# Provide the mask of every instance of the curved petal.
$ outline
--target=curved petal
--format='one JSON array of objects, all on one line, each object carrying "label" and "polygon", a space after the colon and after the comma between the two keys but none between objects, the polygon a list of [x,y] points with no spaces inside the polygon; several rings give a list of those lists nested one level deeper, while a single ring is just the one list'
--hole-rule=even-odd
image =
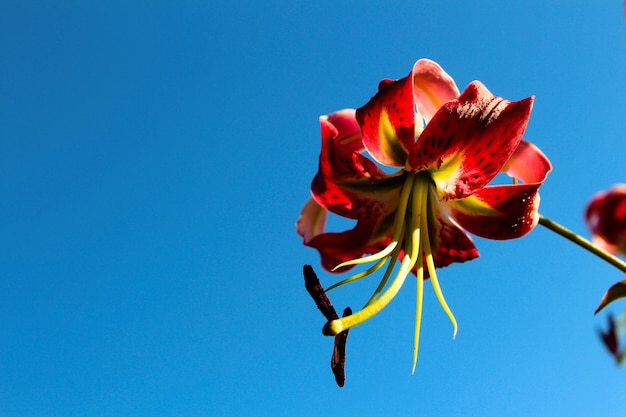
[{"label": "curved petal", "polygon": [[437,201],[437,197],[433,190],[429,199],[429,237],[436,267],[444,267],[453,263],[460,263],[477,258],[479,253],[470,236],[466,233],[446,214],[445,207]]},{"label": "curved petal", "polygon": [[[428,59],[420,59],[415,64],[412,71],[413,83],[413,99],[417,107],[417,111],[427,124],[434,115],[445,103],[458,97],[460,93],[453,79],[436,63]],[[419,129],[416,125],[416,135],[420,134],[422,129]]]},{"label": "curved petal", "polygon": [[539,148],[526,140],[522,140],[510,159],[501,170],[509,175],[525,183],[539,183],[545,181],[548,174],[552,169],[551,162]]},{"label": "curved petal", "polygon": [[[341,134],[354,131],[347,128],[343,133],[333,124],[334,118],[330,117],[321,117],[320,121],[322,134],[322,147],[319,159],[319,170],[312,182],[311,189],[313,196],[322,207],[341,216],[357,219],[376,218],[395,210],[403,179],[404,172],[400,171],[395,174],[388,174],[384,172],[372,161],[362,154],[355,151],[358,140],[351,139],[345,144],[346,138],[352,138],[352,134]],[[343,120],[344,125],[355,127],[349,121]]]},{"label": "curved petal", "polygon": [[309,241],[314,237],[324,232],[327,216],[327,211],[322,207],[311,197],[305,204],[302,209],[299,217],[296,223],[297,233],[302,236],[305,243]]},{"label": "curved petal", "polygon": [[[324,232],[326,216],[326,211],[312,199],[306,203],[296,224],[298,234],[303,237],[303,243],[318,250],[321,257],[321,264],[326,270],[330,271],[337,265],[348,260],[360,258],[366,254],[378,252],[389,244],[392,230],[392,215],[386,218],[371,219],[366,221],[358,221],[354,228],[343,232]],[[333,272],[343,272],[353,267],[352,266],[341,268]]]},{"label": "curved petal", "polygon": [[449,200],[444,203],[449,213],[463,228],[471,233],[484,238],[499,240],[516,238],[524,235],[534,228],[539,220],[538,209],[540,200],[538,190],[540,183],[534,184],[518,184],[491,186],[478,190],[471,196],[457,200]]},{"label": "curved petal", "polygon": [[364,147],[361,138],[360,127],[355,117],[356,109],[344,109],[328,115],[320,117],[320,123],[326,123],[334,127],[337,131],[334,140],[345,146],[353,152],[360,152],[364,150]]},{"label": "curved petal", "polygon": [[515,103],[492,95],[482,83],[474,81],[465,90],[458,99],[448,102],[437,112],[413,147],[408,158],[406,169],[415,172],[426,170],[430,172],[442,199],[457,199],[469,196],[493,179],[518,147],[529,118],[533,100],[532,96]]},{"label": "curved petal", "polygon": [[[341,124],[338,126],[334,124],[335,118],[330,116],[321,116],[320,121],[322,144],[319,160],[319,171],[324,175],[335,180],[371,178],[382,178],[387,175],[372,161],[356,150],[361,145],[354,145],[360,141],[353,139],[353,133],[350,120],[344,118],[340,119]],[[341,132],[337,127],[348,127]]]},{"label": "curved petal", "polygon": [[509,175],[526,183],[518,184],[490,186],[478,190],[471,196],[458,200],[447,200],[445,204],[451,216],[463,227],[470,232],[481,237],[500,240],[520,237],[527,233],[535,227],[539,218],[538,212],[539,202],[538,188],[546,178],[552,167],[547,157],[532,143],[523,140],[502,169]]},{"label": "curved petal", "polygon": [[379,86],[379,91],[368,103],[356,111],[356,117],[361,128],[363,144],[374,159],[383,165],[399,167],[404,167],[409,150],[413,145],[415,138],[413,93],[411,73],[410,75],[397,81],[382,80]]}]

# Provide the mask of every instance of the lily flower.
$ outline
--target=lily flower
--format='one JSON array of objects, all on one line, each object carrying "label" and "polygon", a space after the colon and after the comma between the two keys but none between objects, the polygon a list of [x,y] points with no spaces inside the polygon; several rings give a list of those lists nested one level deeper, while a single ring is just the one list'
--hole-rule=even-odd
[{"label": "lily flower", "polygon": [[626,184],[618,184],[606,191],[600,192],[593,196],[586,209],[585,216],[586,223],[591,232],[594,244],[611,253],[626,255]]},{"label": "lily flower", "polygon": [[[379,285],[362,309],[348,316],[331,320],[322,328],[325,335],[334,335],[362,323],[382,310],[399,291],[409,273],[414,273],[417,279],[417,298],[413,361],[413,372],[417,361],[424,279],[429,278],[440,303],[457,332],[457,322],[445,300],[438,281],[436,268],[477,258],[479,253],[467,232],[488,239],[512,239],[525,235],[538,224],[539,187],[551,169],[550,162],[538,148],[522,139],[531,112],[533,97],[512,102],[491,94],[481,82],[474,81],[460,94],[452,78],[435,62],[423,59],[416,62],[408,76],[397,81],[382,80],[376,95],[365,105],[357,110],[346,109],[320,118],[322,143],[318,172],[311,185],[312,199],[305,204],[296,227],[305,244],[320,251],[322,267],[330,271],[342,272],[356,265],[371,264],[368,269],[331,286],[327,290],[369,276],[387,265]],[[328,211],[356,221],[354,228],[341,232],[325,232],[325,222]],[[515,178],[513,184],[487,185],[502,171]]]}]

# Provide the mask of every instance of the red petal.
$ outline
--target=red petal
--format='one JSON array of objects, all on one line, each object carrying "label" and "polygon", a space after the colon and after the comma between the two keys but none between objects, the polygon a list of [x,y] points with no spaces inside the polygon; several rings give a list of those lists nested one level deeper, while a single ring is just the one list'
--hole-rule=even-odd
[{"label": "red petal", "polygon": [[592,232],[594,242],[609,252],[616,253],[620,252],[626,256],[626,184],[619,184],[612,187],[610,190],[596,194],[590,201],[585,213],[585,220],[588,227]]},{"label": "red petal", "polygon": [[383,80],[379,85],[379,92],[364,106],[357,110],[356,117],[361,127],[363,144],[372,157],[383,165],[401,167],[405,165],[408,152],[415,140],[414,114],[414,107],[411,75],[394,82]]},{"label": "red petal", "polygon": [[485,187],[475,192],[472,196],[458,200],[449,200],[444,203],[452,217],[465,229],[471,233],[481,237],[499,240],[516,238],[524,235],[534,228],[538,221],[539,196],[538,191],[540,184],[514,184]]},{"label": "red petal", "polygon": [[396,210],[403,181],[403,172],[399,172],[397,176],[389,176],[381,180],[369,182],[363,181],[349,181],[337,182],[324,176],[319,173],[315,176],[311,186],[311,192],[316,201],[327,210],[344,217],[363,220],[380,217]]},{"label": "red petal", "polygon": [[[320,121],[322,141],[322,147],[319,160],[319,170],[323,175],[337,180],[348,179],[381,178],[387,176],[375,163],[359,152],[362,146],[358,145],[360,137],[353,139],[355,119],[350,120],[342,119],[340,125],[334,125],[335,117],[331,116],[320,116]],[[338,130],[342,127],[347,127],[347,130]]]},{"label": "red petal", "polygon": [[436,63],[427,59],[421,59],[415,63],[412,73],[413,79],[413,99],[417,106],[418,113],[428,122],[434,115],[445,103],[458,97],[459,91],[453,79]]},{"label": "red petal", "polygon": [[551,163],[541,150],[528,141],[522,140],[508,162],[504,166],[502,170],[510,176],[528,184],[531,183],[541,183],[546,179],[547,175],[552,169]]},{"label": "red petal", "polygon": [[364,147],[361,138],[360,127],[356,119],[354,109],[344,109],[320,118],[321,123],[327,122],[336,129],[337,132],[334,140],[344,145],[354,152],[360,152],[364,150]]},{"label": "red petal", "polygon": [[512,102],[494,96],[477,80],[469,85],[458,99],[448,102],[435,114],[412,149],[407,162],[407,170],[414,172],[429,170],[440,195],[444,199],[467,197],[484,186],[494,178],[519,145],[530,115],[533,99],[532,97],[516,102]]},{"label": "red petal", "polygon": [[[322,147],[319,160],[319,170],[312,183],[311,190],[314,197],[320,205],[326,209],[342,216],[356,219],[377,218],[396,209],[402,182],[403,171],[393,174],[388,174],[384,172],[372,161],[360,153],[355,151],[358,147],[354,145],[358,140],[351,139],[345,143],[347,138],[351,138],[353,134],[344,134],[333,123],[334,117],[320,117],[322,136]],[[355,127],[343,120],[343,126]],[[347,132],[354,132],[351,128]]]}]

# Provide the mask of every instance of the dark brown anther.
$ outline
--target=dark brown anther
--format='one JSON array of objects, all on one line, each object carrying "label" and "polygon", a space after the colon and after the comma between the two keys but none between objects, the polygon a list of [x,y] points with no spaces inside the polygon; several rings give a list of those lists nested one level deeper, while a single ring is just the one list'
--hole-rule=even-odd
[{"label": "dark brown anther", "polygon": [[[338,386],[343,388],[345,381],[345,372],[346,350],[346,345],[349,329],[339,333],[335,336],[333,352],[331,360],[331,368]],[[343,311],[343,317],[353,314],[349,306]]]},{"label": "dark brown anther", "polygon": [[304,265],[303,270],[306,290],[313,299],[319,309],[327,320],[330,321],[340,318],[337,313],[321,285],[319,280],[313,269],[310,265]]}]

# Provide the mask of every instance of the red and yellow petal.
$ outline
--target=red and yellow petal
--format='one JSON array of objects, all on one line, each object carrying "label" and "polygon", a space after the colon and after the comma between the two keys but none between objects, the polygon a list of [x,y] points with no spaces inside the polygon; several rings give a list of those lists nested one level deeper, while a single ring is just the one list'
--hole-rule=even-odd
[{"label": "red and yellow petal", "polygon": [[549,160],[536,146],[529,142],[523,140],[502,169],[509,175],[522,182],[508,185],[489,186],[475,191],[473,195],[459,200],[450,200],[443,202],[450,215],[463,227],[470,232],[481,237],[500,240],[520,237],[527,233],[535,227],[539,218],[538,212],[539,200],[538,190],[552,168]]},{"label": "red and yellow petal", "polygon": [[526,234],[536,226],[538,219],[539,196],[538,191],[540,184],[512,184],[486,187],[476,191],[473,195],[459,200],[449,200],[444,203],[451,217],[453,217],[460,226],[471,233],[484,238],[499,240],[517,238]]},{"label": "red and yellow petal", "polygon": [[530,116],[533,100],[532,96],[515,103],[492,95],[487,88],[478,81],[474,81],[465,90],[458,99],[446,103],[435,115],[411,150],[406,167],[410,172],[428,171],[436,184],[439,195],[443,200],[464,198],[488,184],[498,173],[518,147]]},{"label": "red and yellow petal", "polygon": [[324,232],[327,216],[327,211],[312,198],[310,198],[305,204],[302,209],[296,224],[297,233],[302,236],[305,244],[316,236]]},{"label": "red and yellow petal", "polygon": [[[328,116],[320,119],[322,134],[322,148],[319,159],[319,169],[311,185],[311,191],[314,197],[321,206],[332,212],[345,217],[357,219],[375,218],[395,210],[402,183],[403,171],[393,174],[388,174],[383,171],[372,161],[362,154],[355,150],[360,139],[353,139],[354,133],[354,124],[350,124],[350,118],[342,119],[342,125],[338,126],[334,124],[337,118]],[[340,131],[341,126],[349,127]]]},{"label": "red and yellow petal", "polygon": [[404,176],[403,172],[368,182],[368,180],[346,180],[338,182],[322,175],[318,172],[311,185],[311,192],[316,201],[327,210],[344,217],[364,220],[383,216],[396,210],[400,194]]},{"label": "red and yellow petal", "polygon": [[356,111],[356,117],[361,128],[363,144],[372,157],[380,163],[387,166],[404,167],[408,153],[415,140],[413,91],[411,75],[397,81],[383,80],[379,85],[379,91],[367,104]]}]

